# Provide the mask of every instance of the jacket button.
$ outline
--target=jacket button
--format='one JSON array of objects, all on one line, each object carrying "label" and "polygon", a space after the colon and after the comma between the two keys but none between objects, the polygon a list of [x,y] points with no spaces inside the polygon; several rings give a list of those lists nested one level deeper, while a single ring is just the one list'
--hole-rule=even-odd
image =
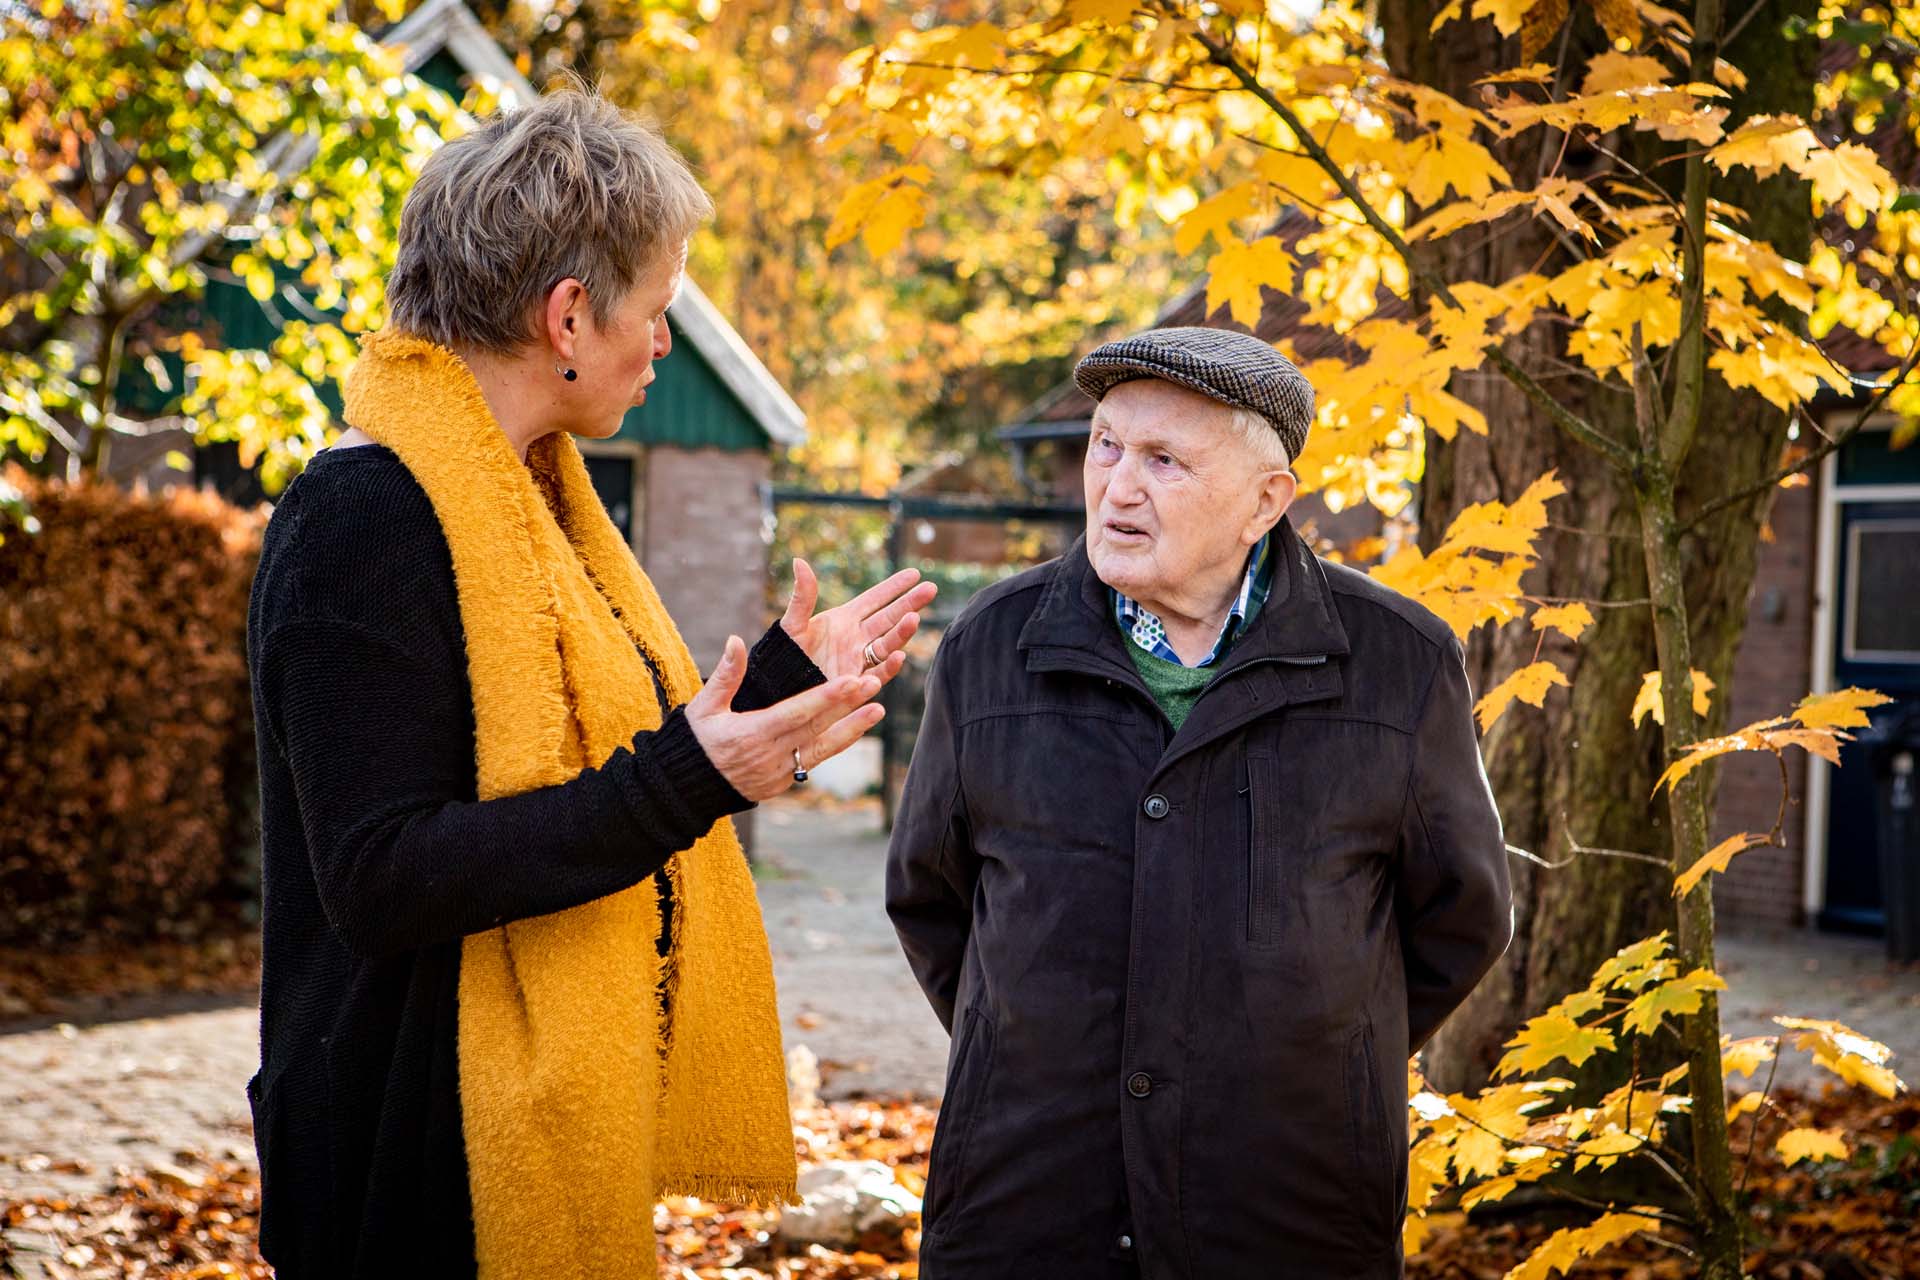
[{"label": "jacket button", "polygon": [[1129,1077],[1126,1086],[1129,1093],[1136,1098],[1144,1098],[1151,1093],[1153,1086],[1152,1078],[1144,1072],[1137,1072]]},{"label": "jacket button", "polygon": [[1131,1236],[1127,1234],[1123,1234],[1118,1237],[1117,1244],[1118,1248],[1123,1251],[1130,1250],[1133,1246],[1133,1240]]},{"label": "jacket button", "polygon": [[1170,812],[1170,805],[1168,801],[1163,795],[1156,793],[1147,798],[1143,807],[1145,814],[1151,819],[1157,820],[1162,819]]}]

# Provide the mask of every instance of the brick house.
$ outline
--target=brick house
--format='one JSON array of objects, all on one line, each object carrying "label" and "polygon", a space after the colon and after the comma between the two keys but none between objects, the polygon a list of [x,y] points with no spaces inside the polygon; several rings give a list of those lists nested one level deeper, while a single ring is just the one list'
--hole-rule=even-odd
[{"label": "brick house", "polygon": [[[1807,483],[1777,491],[1758,560],[1742,645],[1736,657],[1725,722],[1732,727],[1783,713],[1807,693],[1857,685],[1888,692],[1896,702],[1873,712],[1873,726],[1842,752],[1843,769],[1793,751],[1788,762],[1793,802],[1784,825],[1786,847],[1752,849],[1715,880],[1715,906],[1722,919],[1745,925],[1877,932],[1884,927],[1877,845],[1873,747],[1901,715],[1920,712],[1920,446],[1891,450],[1889,418],[1874,422],[1816,468]],[[1052,389],[998,432],[1025,484],[1055,500],[1076,502],[1093,404],[1068,381]],[[1721,762],[1716,838],[1748,828],[1776,811],[1780,773],[1770,758],[1735,754]],[[1342,339],[1328,331],[1304,326],[1305,303],[1270,291],[1255,334],[1269,341],[1289,340],[1302,361],[1339,352]],[[1311,495],[1294,504],[1294,521],[1324,544],[1344,545],[1380,531],[1380,516],[1370,506],[1335,513]],[[1204,278],[1164,307],[1154,326],[1200,325],[1239,328],[1223,310],[1208,315]],[[1831,393],[1810,408],[1824,430],[1841,430],[1859,410]],[[1854,370],[1873,366],[1874,350],[1863,342],[1833,354]],[[1405,313],[1403,300],[1383,297],[1380,314]]]},{"label": "brick house", "polygon": [[[578,442],[603,501],[657,586],[703,669],[715,662],[729,632],[750,638],[765,626],[767,572],[765,500],[773,449],[799,444],[806,437],[805,415],[690,278],[668,313],[675,349],[660,365],[646,404],[629,412],[615,438]],[[508,108],[538,94],[460,0],[426,0],[380,37],[383,44],[403,49],[407,69],[458,100],[475,76],[490,84]],[[184,432],[172,431],[127,440],[111,455],[114,478],[163,487],[190,479],[174,468],[183,454],[191,462],[191,481],[245,503],[266,497],[231,444],[196,448]],[[180,317],[180,327],[207,326],[231,346],[266,348],[278,331],[274,315],[237,284],[210,279],[202,303]]]}]

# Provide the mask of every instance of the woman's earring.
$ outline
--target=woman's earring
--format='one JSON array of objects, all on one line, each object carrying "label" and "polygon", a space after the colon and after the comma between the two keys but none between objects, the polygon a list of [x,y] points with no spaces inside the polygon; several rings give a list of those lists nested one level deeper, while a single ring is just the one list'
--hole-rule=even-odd
[{"label": "woman's earring", "polygon": [[571,382],[576,380],[578,376],[577,372],[574,368],[561,366],[556,363],[555,371],[563,376],[567,381]]}]

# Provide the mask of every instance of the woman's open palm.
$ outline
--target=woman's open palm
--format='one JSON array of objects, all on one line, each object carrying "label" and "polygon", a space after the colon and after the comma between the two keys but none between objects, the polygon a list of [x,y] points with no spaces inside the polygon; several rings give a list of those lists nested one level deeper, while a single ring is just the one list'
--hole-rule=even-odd
[{"label": "woman's open palm", "polygon": [[[830,681],[863,673],[884,663],[903,648],[919,628],[919,613],[937,595],[937,585],[921,581],[919,570],[905,569],[876,584],[847,603],[816,615],[813,611],[818,598],[818,579],[805,559],[794,561],[794,591],[780,625]],[[898,670],[898,664],[888,664],[887,677]]]}]

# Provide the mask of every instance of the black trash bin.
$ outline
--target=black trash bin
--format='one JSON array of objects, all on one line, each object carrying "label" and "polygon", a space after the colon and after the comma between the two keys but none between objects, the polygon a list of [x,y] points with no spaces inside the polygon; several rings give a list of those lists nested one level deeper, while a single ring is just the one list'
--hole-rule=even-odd
[{"label": "black trash bin", "polygon": [[1887,950],[1891,960],[1903,963],[1920,959],[1920,812],[1916,812],[1916,769],[1920,767],[1920,710],[1901,716],[1872,748],[1878,804],[1877,840],[1886,925]]}]

